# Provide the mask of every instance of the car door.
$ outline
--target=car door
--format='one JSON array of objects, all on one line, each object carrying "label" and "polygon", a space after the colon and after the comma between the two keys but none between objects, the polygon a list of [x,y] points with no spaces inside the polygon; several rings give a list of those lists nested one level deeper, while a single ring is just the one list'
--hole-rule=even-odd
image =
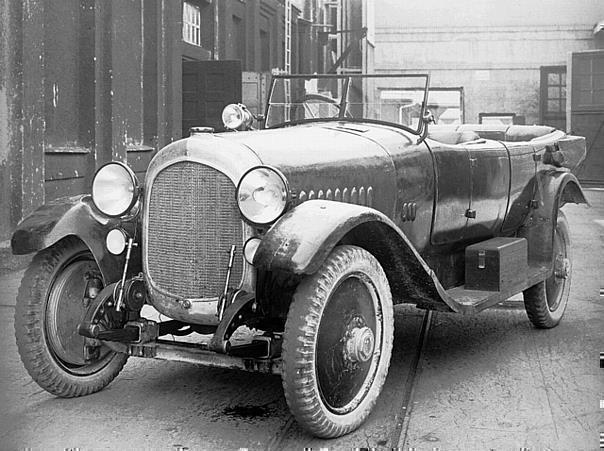
[{"label": "car door", "polygon": [[463,144],[468,151],[469,157],[471,179],[470,190],[470,204],[467,214],[467,223],[464,238],[472,240],[486,239],[497,235],[505,218],[508,201],[508,197],[510,182],[510,162],[507,150],[503,144],[493,140],[480,139]]},{"label": "car door", "polygon": [[505,143],[510,159],[510,187],[509,198],[505,220],[502,225],[502,233],[506,234],[514,231],[522,224],[529,213],[531,206],[531,201],[535,198],[536,186],[535,180],[536,170],[535,149],[529,142],[507,142]]},{"label": "car door", "polygon": [[463,239],[468,219],[466,215],[470,207],[471,191],[471,176],[470,155],[468,149],[463,145],[452,145],[431,141],[430,146],[434,160],[436,183],[435,205],[431,236],[431,245],[440,245],[457,242]]}]

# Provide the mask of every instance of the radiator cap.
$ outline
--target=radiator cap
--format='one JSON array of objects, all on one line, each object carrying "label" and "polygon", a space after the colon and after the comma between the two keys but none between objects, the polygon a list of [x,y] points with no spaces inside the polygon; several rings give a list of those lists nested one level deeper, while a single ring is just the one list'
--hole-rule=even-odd
[{"label": "radiator cap", "polygon": [[189,129],[190,133],[190,136],[199,134],[210,133],[214,133],[214,129],[213,127],[209,127],[195,126],[197,127],[192,127]]}]

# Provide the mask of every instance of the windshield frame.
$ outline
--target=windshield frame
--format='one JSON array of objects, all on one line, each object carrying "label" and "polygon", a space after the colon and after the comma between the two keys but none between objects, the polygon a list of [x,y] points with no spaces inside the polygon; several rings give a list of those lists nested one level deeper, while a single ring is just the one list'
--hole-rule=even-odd
[{"label": "windshield frame", "polygon": [[[421,135],[426,125],[423,119],[427,113],[427,105],[429,90],[430,75],[427,73],[400,73],[392,74],[387,74],[273,74],[272,77],[264,114],[265,121],[264,126],[265,129],[274,129],[309,123],[324,122],[351,122],[360,123],[364,122],[390,126],[402,129],[417,135]],[[425,85],[411,88],[407,87],[400,89],[415,89],[424,91],[420,111],[420,119],[418,122],[418,128],[414,129],[410,126],[393,122],[381,120],[365,118],[354,118],[346,117],[347,97],[347,92],[352,79],[364,79],[366,78],[392,79],[401,78],[409,79],[413,78],[425,79]],[[343,80],[343,93],[339,101],[340,112],[339,117],[327,118],[314,118],[295,120],[278,123],[267,127],[266,120],[269,116],[270,103],[277,81],[287,79],[339,79]],[[387,90],[396,90],[396,87],[388,87]]]}]

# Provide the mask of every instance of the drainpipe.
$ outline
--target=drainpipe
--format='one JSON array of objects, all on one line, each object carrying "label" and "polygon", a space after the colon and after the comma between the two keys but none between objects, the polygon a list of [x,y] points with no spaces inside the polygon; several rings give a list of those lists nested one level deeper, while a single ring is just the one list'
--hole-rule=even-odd
[{"label": "drainpipe", "polygon": [[219,60],[219,38],[220,34],[219,29],[219,6],[220,0],[214,0],[214,9],[213,7],[214,13],[214,39],[212,56],[213,60]]}]

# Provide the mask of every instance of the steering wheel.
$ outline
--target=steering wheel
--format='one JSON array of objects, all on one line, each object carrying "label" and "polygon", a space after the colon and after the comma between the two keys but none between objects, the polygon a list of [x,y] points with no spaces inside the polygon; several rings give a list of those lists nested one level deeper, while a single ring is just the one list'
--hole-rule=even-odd
[{"label": "steering wheel", "polygon": [[[335,118],[340,116],[340,105],[334,98],[320,94],[310,93],[312,94],[305,94],[303,98],[297,100],[292,103],[290,115],[291,120],[296,120],[322,118]],[[344,117],[353,117],[347,109]]]}]

